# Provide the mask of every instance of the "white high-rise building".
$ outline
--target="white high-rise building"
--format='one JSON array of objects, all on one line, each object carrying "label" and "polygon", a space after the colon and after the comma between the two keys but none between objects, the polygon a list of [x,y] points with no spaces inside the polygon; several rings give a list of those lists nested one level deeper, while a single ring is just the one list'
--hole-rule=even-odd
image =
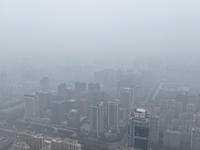
[{"label": "white high-rise building", "polygon": [[24,95],[25,107],[25,115],[31,117],[37,117],[39,112],[38,106],[38,102],[37,97],[35,94],[26,94]]},{"label": "white high-rise building", "polygon": [[91,133],[95,133],[95,134],[99,135],[100,132],[101,134],[103,127],[104,129],[104,117],[103,106],[103,102],[99,102],[101,103],[95,103],[91,105],[90,106],[90,129]]},{"label": "white high-rise building", "polygon": [[108,127],[111,129],[118,130],[119,128],[119,106],[120,102],[119,101],[111,102],[113,101],[108,101],[108,107],[107,105],[108,111]]}]

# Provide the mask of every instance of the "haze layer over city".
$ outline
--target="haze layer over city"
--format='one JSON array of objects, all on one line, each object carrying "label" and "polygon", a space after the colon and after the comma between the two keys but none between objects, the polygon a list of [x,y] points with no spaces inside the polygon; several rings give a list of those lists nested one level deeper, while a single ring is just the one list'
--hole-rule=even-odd
[{"label": "haze layer over city", "polygon": [[200,63],[199,59],[200,53],[200,1],[173,0],[163,1],[153,0],[149,1],[129,0],[122,1],[118,0],[98,1],[87,0],[83,1],[55,0],[28,1],[0,0],[0,112],[0,150],[137,150],[200,150]]}]

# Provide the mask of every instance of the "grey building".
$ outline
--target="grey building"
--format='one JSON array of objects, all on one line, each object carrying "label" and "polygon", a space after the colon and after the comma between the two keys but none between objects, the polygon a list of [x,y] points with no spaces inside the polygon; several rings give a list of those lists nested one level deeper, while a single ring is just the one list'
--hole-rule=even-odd
[{"label": "grey building", "polygon": [[108,118],[107,116],[108,120],[108,127],[109,129],[118,130],[119,128],[119,106],[120,102],[119,101],[111,102],[113,101],[108,101],[107,105],[108,111]]},{"label": "grey building", "polygon": [[131,148],[135,148],[143,150],[148,150],[149,146],[149,141],[150,125],[149,116],[146,110],[138,108],[139,109],[135,109],[135,110],[131,115],[129,118],[128,123],[128,147]]},{"label": "grey building", "polygon": [[61,125],[61,124],[65,119],[65,102],[63,101],[55,101],[53,104],[51,111],[51,123],[55,125]]}]

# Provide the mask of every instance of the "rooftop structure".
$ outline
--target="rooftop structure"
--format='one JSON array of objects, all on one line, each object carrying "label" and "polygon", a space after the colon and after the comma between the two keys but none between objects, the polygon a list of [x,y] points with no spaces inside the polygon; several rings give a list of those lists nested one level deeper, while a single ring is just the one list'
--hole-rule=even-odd
[{"label": "rooftop structure", "polygon": [[[51,141],[51,150],[65,150],[63,149],[72,150],[81,150],[81,144],[78,143],[78,140],[75,140],[67,138],[64,139],[58,138],[54,139]],[[59,148],[63,147],[62,148],[62,149]]]}]

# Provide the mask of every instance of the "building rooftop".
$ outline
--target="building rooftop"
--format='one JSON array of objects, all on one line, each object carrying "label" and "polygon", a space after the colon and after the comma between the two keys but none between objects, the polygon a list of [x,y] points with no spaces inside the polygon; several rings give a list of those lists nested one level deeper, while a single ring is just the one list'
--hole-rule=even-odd
[{"label": "building rooftop", "polygon": [[56,142],[61,143],[61,142],[74,144],[79,145],[81,144],[78,144],[78,140],[76,140],[68,138],[63,139],[59,138],[55,138],[57,139],[52,139],[53,142]]},{"label": "building rooftop", "polygon": [[115,150],[140,150],[142,149],[131,148],[119,147]]}]

